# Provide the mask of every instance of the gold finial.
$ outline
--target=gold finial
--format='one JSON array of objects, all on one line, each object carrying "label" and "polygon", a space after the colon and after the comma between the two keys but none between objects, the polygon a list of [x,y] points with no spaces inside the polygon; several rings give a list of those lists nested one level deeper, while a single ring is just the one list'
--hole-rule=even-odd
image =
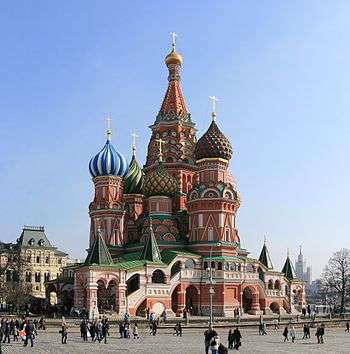
[{"label": "gold finial", "polygon": [[219,99],[215,96],[209,96],[210,101],[211,99],[212,107],[212,114],[211,112],[212,120],[215,121],[216,121],[216,103]]},{"label": "gold finial", "polygon": [[130,134],[132,135],[131,136],[133,140],[132,145],[132,155],[135,156],[136,156],[136,140],[139,136],[134,132]]},{"label": "gold finial", "polygon": [[107,122],[107,140],[110,141],[112,136],[111,126],[111,122],[112,120],[111,115],[109,115],[106,120]]},{"label": "gold finial", "polygon": [[165,62],[167,66],[171,64],[181,65],[183,60],[181,56],[181,55],[176,52],[176,37],[178,36],[175,32],[171,32],[172,40],[172,51],[166,56],[165,61]]},{"label": "gold finial", "polygon": [[162,145],[166,142],[160,138],[155,141],[159,144],[159,161],[162,162],[163,160],[163,152]]}]

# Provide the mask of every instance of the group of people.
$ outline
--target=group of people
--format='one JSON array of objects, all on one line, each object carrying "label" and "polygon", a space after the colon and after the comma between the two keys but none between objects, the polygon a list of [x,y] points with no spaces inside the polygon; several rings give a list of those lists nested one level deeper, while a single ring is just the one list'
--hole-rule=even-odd
[{"label": "group of people", "polygon": [[[107,338],[109,335],[109,325],[108,318],[104,317],[102,318],[96,319],[91,321],[87,321],[84,318],[80,324],[80,330],[81,338],[83,338],[83,341],[87,342],[89,337],[90,339],[91,337],[91,341],[94,342],[98,341],[99,343],[103,341],[107,344]],[[63,340],[64,326],[62,326],[62,342]]]},{"label": "group of people", "polygon": [[214,329],[212,325],[209,325],[209,327],[204,333],[205,354],[209,354],[209,349],[211,354],[227,354],[229,349],[234,349],[239,350],[239,347],[243,344],[241,343],[242,335],[237,326],[234,330],[230,329],[228,335],[228,348],[222,343],[218,334]]},{"label": "group of people", "polygon": [[[294,326],[292,325],[286,325],[284,329],[282,334],[284,338],[284,342],[289,341],[290,337],[293,344],[294,343],[296,338],[296,331]],[[321,324],[321,325],[317,327],[315,335],[319,344],[324,344],[323,337],[325,333],[325,324]],[[304,324],[303,329],[303,335],[302,339],[310,339],[310,325],[306,324]]]}]

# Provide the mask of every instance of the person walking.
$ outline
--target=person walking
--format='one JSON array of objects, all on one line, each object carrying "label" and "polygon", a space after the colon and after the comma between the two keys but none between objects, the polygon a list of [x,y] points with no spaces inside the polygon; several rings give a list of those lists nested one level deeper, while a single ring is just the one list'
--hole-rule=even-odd
[{"label": "person walking", "polygon": [[295,341],[296,336],[296,332],[294,326],[291,326],[290,333],[290,335],[292,339],[292,343],[296,342]]},{"label": "person walking", "polygon": [[180,322],[179,323],[178,321],[174,327],[174,336],[176,333],[176,336],[182,336],[182,327]]},{"label": "person walking", "polygon": [[13,329],[13,341],[18,341],[19,332],[19,328],[15,325]]},{"label": "person walking", "polygon": [[133,330],[132,328],[133,333],[133,337],[134,339],[138,339],[139,337],[138,328],[138,324],[135,322],[133,326]]},{"label": "person walking", "polygon": [[218,335],[217,333],[211,340],[210,345],[211,354],[219,354],[218,349],[219,351],[220,339]]},{"label": "person walking", "polygon": [[209,354],[209,350],[211,341],[213,337],[217,336],[217,332],[213,329],[212,325],[209,325],[209,327],[204,333],[205,350],[205,354]]},{"label": "person walking", "polygon": [[24,328],[25,332],[25,338],[26,338],[24,342],[24,346],[27,346],[29,341],[31,342],[31,346],[32,348],[34,344],[33,340],[34,330],[34,326],[31,320],[29,320],[27,324],[26,324]]},{"label": "person walking", "polygon": [[241,340],[242,336],[240,332],[238,327],[236,327],[233,333],[234,349],[239,350],[239,348],[242,344],[241,345]]},{"label": "person walking", "polygon": [[284,341],[284,342],[289,341],[288,337],[289,329],[288,331],[288,326],[285,326],[283,333]]},{"label": "person walking", "polygon": [[350,324],[348,320],[346,323],[346,327],[345,332],[346,332],[350,333]]},{"label": "person walking", "polygon": [[273,321],[274,325],[274,329],[276,330],[279,329],[279,324],[277,319],[274,319]]},{"label": "person walking", "polygon": [[61,328],[61,332],[60,330],[61,336],[61,342],[62,344],[66,344],[67,342],[67,337],[68,333],[67,328],[67,324],[64,318],[62,319]]},{"label": "person walking", "polygon": [[9,342],[10,344],[10,336],[11,332],[10,323],[7,318],[6,320],[3,324],[3,341],[1,342],[5,343],[7,339],[8,344]]},{"label": "person walking", "polygon": [[303,329],[303,335],[302,339],[307,339],[307,329],[308,325],[306,324],[304,324]]},{"label": "person walking", "polygon": [[152,324],[152,334],[154,337],[157,333],[157,331],[158,327],[156,322],[155,320]]},{"label": "person walking", "polygon": [[319,336],[320,338],[320,343],[323,344],[324,342],[323,335],[324,337],[325,331],[325,326],[323,323],[320,328]]},{"label": "person walking", "polygon": [[262,335],[267,335],[267,327],[266,322],[263,322],[262,325]]},{"label": "person walking", "polygon": [[151,308],[147,307],[145,313],[146,311],[146,319],[149,320],[150,318],[150,309]]},{"label": "person walking", "polygon": [[233,349],[234,338],[233,335],[233,331],[230,329],[228,333],[228,349]]},{"label": "person walking", "polygon": [[109,325],[107,317],[106,319],[102,321],[102,338],[104,339],[104,343],[107,344],[107,337],[109,334]]},{"label": "person walking", "polygon": [[81,337],[82,337],[84,342],[88,341],[87,333],[88,331],[88,327],[86,322],[85,319],[83,319],[80,325],[80,327]]}]

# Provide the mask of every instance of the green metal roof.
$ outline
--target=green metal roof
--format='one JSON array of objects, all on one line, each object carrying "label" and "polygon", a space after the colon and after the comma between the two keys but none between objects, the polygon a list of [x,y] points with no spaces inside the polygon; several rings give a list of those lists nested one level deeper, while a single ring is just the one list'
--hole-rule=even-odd
[{"label": "green metal roof", "polygon": [[259,257],[259,261],[267,268],[269,269],[273,269],[273,265],[267,248],[265,241],[261,252]]},{"label": "green metal roof", "polygon": [[282,272],[283,274],[284,272],[285,276],[288,280],[292,280],[296,278],[294,269],[289,257],[288,255],[287,258],[283,267]]},{"label": "green metal roof", "polygon": [[140,260],[154,262],[161,261],[161,253],[155,237],[152,225],[152,221],[150,219],[150,232],[148,236],[146,237],[146,241],[144,245],[144,247],[140,255]]},{"label": "green metal roof", "polygon": [[109,251],[103,239],[99,233],[93,244],[84,263],[84,265],[90,265],[94,264],[103,265],[108,265],[113,264],[113,260]]},{"label": "green metal roof", "polygon": [[163,250],[161,254],[162,254],[162,258],[163,262],[168,264],[172,262],[177,256],[183,256],[192,258],[195,257],[197,258],[202,256],[199,255],[185,250]]}]

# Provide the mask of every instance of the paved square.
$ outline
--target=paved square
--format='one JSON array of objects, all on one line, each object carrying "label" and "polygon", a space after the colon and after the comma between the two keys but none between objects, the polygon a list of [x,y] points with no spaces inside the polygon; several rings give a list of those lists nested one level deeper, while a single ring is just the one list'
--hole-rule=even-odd
[{"label": "paved square", "polygon": [[[161,330],[159,334],[155,337],[151,336],[144,330],[140,329],[141,338],[137,340],[131,339],[118,339],[116,331],[111,331],[112,336],[108,338],[108,344],[94,342],[83,343],[81,339],[76,327],[69,333],[67,345],[60,345],[60,335],[57,330],[51,329],[45,332],[40,332],[36,342],[34,348],[24,348],[22,342],[8,344],[3,344],[3,353],[9,353],[13,354],[22,353],[63,353],[118,353],[118,352],[139,354],[143,353],[148,354],[185,354],[189,353],[194,354],[204,354],[203,339],[203,331],[197,330],[184,331],[183,337],[179,337],[173,336],[169,330]],[[272,331],[266,336],[261,336],[257,335],[256,331],[251,329],[241,329],[243,337],[242,346],[239,352],[246,353],[350,353],[350,334],[345,333],[343,329],[326,329],[325,344],[321,345],[316,343],[316,338],[313,330],[310,340],[301,340],[302,332],[298,327],[297,332],[297,339],[295,343],[283,343],[282,330]],[[227,345],[227,329],[222,330],[218,330],[225,345]],[[232,350],[231,353],[236,352]]]}]

